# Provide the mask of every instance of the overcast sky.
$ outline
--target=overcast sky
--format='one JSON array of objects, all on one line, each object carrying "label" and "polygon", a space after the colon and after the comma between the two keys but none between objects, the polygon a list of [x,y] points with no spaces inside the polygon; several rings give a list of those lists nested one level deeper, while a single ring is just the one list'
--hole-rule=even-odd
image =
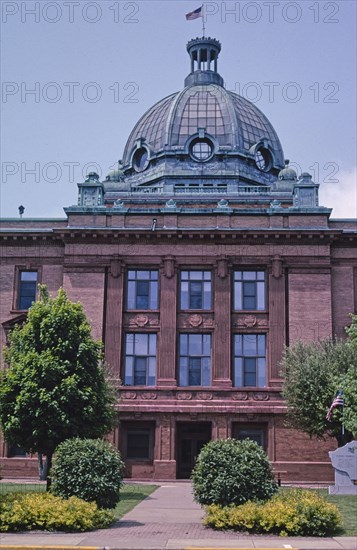
[{"label": "overcast sky", "polygon": [[[1,216],[18,217],[18,205],[25,205],[25,217],[64,217],[63,207],[77,203],[77,184],[90,171],[95,170],[104,178],[122,156],[126,141],[135,123],[146,110],[160,99],[183,88],[183,82],[190,68],[186,45],[187,41],[202,34],[202,20],[185,21],[185,13],[200,7],[200,0],[90,1],[1,1],[2,55]],[[332,217],[356,217],[356,1],[276,0],[204,2],[206,11],[206,35],[219,39],[222,44],[218,67],[227,87],[254,102],[268,117],[278,133],[285,153],[298,173],[308,170],[320,184],[320,204],[334,208]]]}]

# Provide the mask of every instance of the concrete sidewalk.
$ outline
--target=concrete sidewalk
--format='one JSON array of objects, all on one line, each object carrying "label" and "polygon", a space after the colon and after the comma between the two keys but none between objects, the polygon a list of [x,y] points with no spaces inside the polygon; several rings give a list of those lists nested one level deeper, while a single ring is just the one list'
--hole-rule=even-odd
[{"label": "concrete sidewalk", "polygon": [[53,548],[57,550],[70,548],[114,550],[156,550],[220,549],[255,549],[342,550],[357,550],[357,537],[314,538],[262,536],[245,535],[240,533],[212,531],[202,525],[203,511],[193,500],[191,483],[163,483],[154,493],[153,493],[109,529],[76,534],[34,532],[18,534],[0,534],[0,549],[27,548]]}]

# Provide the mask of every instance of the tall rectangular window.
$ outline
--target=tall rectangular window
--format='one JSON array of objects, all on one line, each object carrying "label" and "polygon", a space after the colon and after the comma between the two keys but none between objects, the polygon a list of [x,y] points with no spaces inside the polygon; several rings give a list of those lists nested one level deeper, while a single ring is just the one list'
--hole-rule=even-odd
[{"label": "tall rectangular window", "polygon": [[212,302],[211,271],[182,271],[180,281],[180,305],[182,310],[210,310]]},{"label": "tall rectangular window", "polygon": [[144,386],[152,386],[156,385],[156,358],[157,338],[156,334],[140,333],[127,333],[125,343],[125,366],[124,381],[125,385]]},{"label": "tall rectangular window", "polygon": [[266,307],[265,302],[265,271],[234,271],[234,311],[249,310],[265,310]]},{"label": "tall rectangular window", "polygon": [[234,380],[234,386],[239,387],[249,386],[254,387],[262,387],[266,386],[266,334],[236,334],[234,337],[234,370],[233,374]]},{"label": "tall rectangular window", "polygon": [[36,291],[38,274],[37,271],[20,271],[19,274],[18,300],[18,309],[23,310],[29,309],[32,303],[36,301]]},{"label": "tall rectangular window", "polygon": [[154,310],[158,309],[158,270],[129,270],[127,277],[127,309],[146,310]]},{"label": "tall rectangular window", "polygon": [[179,340],[179,386],[211,386],[211,334],[181,334]]}]

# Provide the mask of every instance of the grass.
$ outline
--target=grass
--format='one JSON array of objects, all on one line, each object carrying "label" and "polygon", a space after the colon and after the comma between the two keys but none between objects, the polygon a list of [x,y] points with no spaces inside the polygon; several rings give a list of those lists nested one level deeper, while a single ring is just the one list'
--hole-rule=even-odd
[{"label": "grass", "polygon": [[2,482],[4,483],[0,483],[0,495],[15,492],[27,493],[30,492],[45,492],[46,488],[46,483],[18,483],[12,482],[8,483]]},{"label": "grass", "polygon": [[[113,511],[116,519],[120,519],[125,514],[133,509],[138,504],[158,488],[156,485],[137,484],[124,483],[120,492],[120,500],[116,507]],[[0,483],[0,494],[4,494],[12,492],[21,492],[25,493],[30,492],[45,492],[47,486],[43,483]]]},{"label": "grass", "polygon": [[114,511],[115,518],[119,519],[125,514],[133,509],[139,502],[143,500],[157,489],[158,486],[154,485],[135,484],[125,483],[122,488],[120,492],[120,500]]}]

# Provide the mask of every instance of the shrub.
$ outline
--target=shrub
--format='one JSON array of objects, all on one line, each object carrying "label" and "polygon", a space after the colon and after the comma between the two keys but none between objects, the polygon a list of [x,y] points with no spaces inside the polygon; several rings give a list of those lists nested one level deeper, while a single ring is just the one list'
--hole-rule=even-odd
[{"label": "shrub", "polygon": [[216,529],[233,529],[239,531],[246,531],[254,533],[269,533],[296,536],[332,536],[342,531],[342,519],[337,508],[312,491],[295,489],[281,492],[265,503],[257,503],[249,502],[238,506],[222,507],[214,505],[207,507],[205,524]]},{"label": "shrub", "polygon": [[194,497],[199,504],[217,504],[223,506],[234,504],[241,504],[249,500],[254,501],[263,501],[269,499],[278,489],[266,454],[258,444],[250,440],[239,441],[234,439],[212,441],[204,446],[200,453],[192,473]]},{"label": "shrub", "polygon": [[114,508],[120,497],[119,493],[123,478],[124,464],[118,451],[106,441],[74,438],[63,442],[57,447],[54,464],[52,471],[52,482],[51,490],[53,494],[66,498],[76,496],[88,502],[94,501],[100,508]]},{"label": "shrub", "polygon": [[114,517],[112,513],[106,510],[100,510],[95,503],[88,503],[76,497],[71,497],[67,500],[55,496],[49,493],[10,493],[3,496],[0,503],[0,531],[19,531],[37,529],[37,530],[60,531],[83,531],[108,527],[114,521]]}]

